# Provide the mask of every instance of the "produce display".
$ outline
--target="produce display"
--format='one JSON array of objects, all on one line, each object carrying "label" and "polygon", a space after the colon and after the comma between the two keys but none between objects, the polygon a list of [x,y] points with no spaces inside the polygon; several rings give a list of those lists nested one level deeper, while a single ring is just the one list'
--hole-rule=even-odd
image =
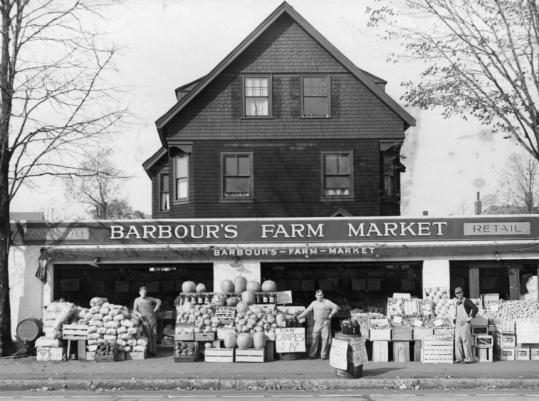
[{"label": "produce display", "polygon": [[416,298],[388,298],[387,311],[388,317],[399,316],[415,316],[421,313],[420,305],[420,301]]},{"label": "produce display", "polygon": [[118,345],[114,343],[110,343],[106,342],[108,343],[102,343],[97,346],[95,353],[96,356],[107,356],[114,357],[116,354],[118,350]]},{"label": "produce display", "polygon": [[198,343],[194,342],[175,341],[174,356],[177,359],[190,359],[194,360],[196,358]]},{"label": "produce display", "polygon": [[454,318],[456,311],[456,307],[455,302],[450,296],[447,288],[439,287],[432,288],[425,288],[425,297],[423,305],[428,304],[429,301],[433,303],[431,307],[422,306],[423,314],[428,315],[424,312],[430,308],[431,308],[434,313],[434,317],[447,318]]},{"label": "produce display", "polygon": [[522,318],[539,318],[539,302],[535,301],[520,300],[518,301],[506,301],[500,302],[497,310],[489,309],[488,313],[488,317],[492,319],[511,320]]}]

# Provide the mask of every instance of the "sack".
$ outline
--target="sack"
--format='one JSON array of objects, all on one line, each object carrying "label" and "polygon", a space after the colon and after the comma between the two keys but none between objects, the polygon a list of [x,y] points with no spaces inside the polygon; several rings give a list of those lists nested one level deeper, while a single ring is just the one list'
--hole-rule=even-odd
[{"label": "sack", "polygon": [[58,339],[56,339],[48,338],[44,336],[40,337],[36,340],[35,345],[36,348],[41,347],[60,347],[62,342]]}]

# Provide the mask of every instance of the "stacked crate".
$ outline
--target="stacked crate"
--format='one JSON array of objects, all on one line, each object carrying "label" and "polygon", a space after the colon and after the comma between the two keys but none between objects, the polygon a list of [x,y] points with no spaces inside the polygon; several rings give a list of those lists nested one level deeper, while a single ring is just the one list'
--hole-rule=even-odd
[{"label": "stacked crate", "polygon": [[454,337],[438,336],[435,335],[429,338],[424,338],[422,342],[421,357],[422,363],[432,363],[436,364],[445,363],[453,363],[454,343]]},{"label": "stacked crate", "polygon": [[515,327],[517,346],[515,350],[515,360],[539,360],[539,319],[524,318],[522,319],[517,319],[516,322]]},{"label": "stacked crate", "polygon": [[393,349],[393,358],[394,362],[410,362],[410,343],[413,339],[413,332],[412,328],[408,327],[393,327],[391,330]]},{"label": "stacked crate", "polygon": [[475,335],[474,340],[475,356],[479,362],[493,362],[493,358],[494,338],[489,335],[480,334],[482,335]]},{"label": "stacked crate", "polygon": [[506,361],[511,360],[515,360],[516,339],[515,326],[515,322],[511,320],[506,321],[495,321],[495,333],[494,354],[496,360]]},{"label": "stacked crate", "polygon": [[414,327],[413,329],[414,351],[414,362],[421,362],[422,344],[424,339],[432,337],[434,332],[432,328]]}]

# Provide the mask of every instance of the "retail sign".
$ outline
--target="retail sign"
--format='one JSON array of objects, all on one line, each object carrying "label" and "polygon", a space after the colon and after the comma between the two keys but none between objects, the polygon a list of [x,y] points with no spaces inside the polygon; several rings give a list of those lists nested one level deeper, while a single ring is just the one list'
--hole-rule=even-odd
[{"label": "retail sign", "polygon": [[[465,241],[476,235],[483,240],[492,239],[497,241],[504,238],[536,239],[539,235],[539,216],[522,216],[510,217],[483,216],[464,218],[438,218],[365,217],[283,218],[154,220],[135,220],[61,223],[37,222],[20,222],[12,225],[14,243],[66,244],[127,245],[183,244],[188,245],[228,246],[237,244],[270,245],[301,244],[305,246],[297,248],[291,256],[310,256],[309,252],[316,252],[306,246],[312,244],[336,245],[353,244],[349,251],[360,255],[367,255],[373,252],[369,249],[369,244],[408,242]],[[335,248],[333,256],[339,256],[340,248]],[[270,254],[261,256],[277,256]]]},{"label": "retail sign", "polygon": [[305,328],[291,328],[276,328],[275,332],[276,334],[276,353],[300,353],[306,351],[305,342]]},{"label": "retail sign", "polygon": [[334,338],[333,338],[331,342],[330,354],[329,356],[330,366],[342,370],[347,370],[348,364],[347,356],[348,352],[348,342]]},{"label": "retail sign", "polygon": [[464,235],[467,236],[503,235],[528,235],[531,233],[530,222],[479,222],[475,223],[464,223]]},{"label": "retail sign", "polygon": [[278,305],[282,305],[291,304],[292,302],[292,291],[278,291],[280,292],[276,292],[276,302]]},{"label": "retail sign", "polygon": [[362,365],[368,361],[367,351],[365,345],[365,338],[361,337],[356,339],[350,340],[349,343],[352,349],[352,361],[354,366],[358,366]]}]

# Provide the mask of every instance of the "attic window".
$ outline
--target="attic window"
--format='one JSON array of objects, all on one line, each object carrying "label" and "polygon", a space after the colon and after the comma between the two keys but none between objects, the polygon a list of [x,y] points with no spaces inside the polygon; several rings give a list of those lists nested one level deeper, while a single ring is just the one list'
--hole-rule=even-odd
[{"label": "attic window", "polygon": [[271,106],[271,81],[270,77],[251,77],[244,77],[244,115],[247,117],[266,117],[270,116]]},{"label": "attic window", "polygon": [[303,117],[330,117],[330,80],[329,76],[304,76],[302,79],[302,95],[303,93],[302,103]]}]

